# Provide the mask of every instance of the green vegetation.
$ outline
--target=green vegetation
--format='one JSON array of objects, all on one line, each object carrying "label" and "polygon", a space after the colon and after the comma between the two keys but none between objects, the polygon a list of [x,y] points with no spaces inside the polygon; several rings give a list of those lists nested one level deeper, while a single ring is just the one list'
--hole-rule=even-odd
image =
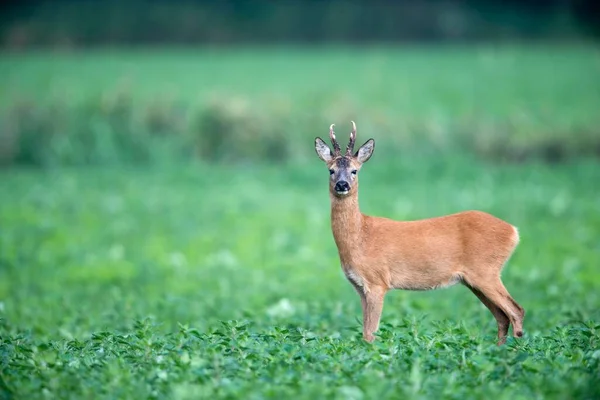
[{"label": "green vegetation", "polygon": [[206,160],[305,160],[314,154],[306,142],[335,122],[341,128],[353,118],[363,133],[385,138],[388,148],[405,151],[446,152],[466,149],[486,159],[521,161],[534,158],[555,162],[582,155],[600,155],[600,118],[597,110],[600,99],[600,56],[593,47],[485,47],[475,48],[373,48],[308,50],[270,49],[151,52],[100,52],[61,54],[11,54],[0,58],[0,105],[4,110],[0,140],[3,144],[0,161],[5,164],[64,165],[131,163],[152,163],[199,158]]},{"label": "green vegetation", "polygon": [[485,209],[519,226],[523,242],[503,274],[508,289],[527,310],[524,338],[497,349],[495,319],[466,288],[458,287],[432,292],[393,292],[387,297],[380,336],[373,346],[362,342],[359,299],[342,276],[328,222],[327,172],[316,158],[306,167],[223,168],[197,164],[194,168],[62,171],[49,173],[5,172],[0,180],[1,259],[0,280],[0,378],[20,398],[35,398],[47,394],[59,398],[147,398],[195,398],[199,394],[244,398],[282,397],[407,398],[597,398],[600,368],[600,302],[598,264],[600,226],[598,190],[589,183],[600,181],[598,164],[579,163],[560,167],[495,167],[448,160],[417,165],[409,157],[393,162],[376,153],[361,174],[362,206],[365,212],[402,219],[420,218],[472,208]]},{"label": "green vegetation", "polygon": [[[595,399],[600,397],[600,216],[600,166],[591,149],[598,124],[598,55],[589,49],[494,48],[468,49],[378,49],[370,50],[272,50],[151,53],[17,54],[0,58],[0,102],[4,108],[2,159],[12,167],[0,170],[0,399],[79,398],[320,398]],[[313,139],[335,121],[340,137],[353,118],[358,122],[358,143],[374,136],[377,150],[361,172],[361,206],[364,213],[399,219],[418,219],[470,209],[485,210],[519,227],[522,241],[502,276],[508,290],[526,310],[524,337],[496,347],[496,324],[490,312],[466,289],[459,286],[431,292],[394,291],[387,296],[379,338],[371,345],[361,339],[360,300],[342,274],[329,225],[328,173],[314,153]],[[549,137],[557,140],[565,158],[553,164],[527,157],[538,154],[546,161],[558,160],[535,152]],[[517,153],[522,164],[495,162]],[[156,125],[144,117],[164,115]]]}]

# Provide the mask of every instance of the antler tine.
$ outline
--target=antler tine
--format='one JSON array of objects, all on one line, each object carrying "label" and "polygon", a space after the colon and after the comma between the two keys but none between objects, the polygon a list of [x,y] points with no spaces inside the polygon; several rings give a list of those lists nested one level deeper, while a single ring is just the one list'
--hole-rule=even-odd
[{"label": "antler tine", "polygon": [[341,150],[339,145],[336,139],[334,131],[334,125],[336,124],[331,124],[329,133],[332,144],[334,148],[334,153],[336,156],[339,155]]},{"label": "antler tine", "polygon": [[347,146],[346,153],[346,155],[350,156],[352,155],[355,143],[356,135],[356,125],[354,121],[351,121],[352,126],[352,130],[350,134],[350,140]]}]

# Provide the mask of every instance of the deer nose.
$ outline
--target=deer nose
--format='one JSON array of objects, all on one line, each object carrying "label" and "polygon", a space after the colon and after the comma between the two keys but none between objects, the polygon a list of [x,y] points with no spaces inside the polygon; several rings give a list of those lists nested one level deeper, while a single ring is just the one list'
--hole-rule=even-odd
[{"label": "deer nose", "polygon": [[350,186],[348,182],[344,181],[338,181],[335,186],[335,190],[338,192],[345,192],[350,190]]}]

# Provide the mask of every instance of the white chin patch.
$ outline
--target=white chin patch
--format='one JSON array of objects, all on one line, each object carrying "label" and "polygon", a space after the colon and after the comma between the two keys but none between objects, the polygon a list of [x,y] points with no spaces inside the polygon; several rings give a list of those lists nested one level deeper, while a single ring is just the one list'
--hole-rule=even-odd
[{"label": "white chin patch", "polygon": [[348,191],[336,191],[336,194],[341,195],[346,195],[350,192]]}]

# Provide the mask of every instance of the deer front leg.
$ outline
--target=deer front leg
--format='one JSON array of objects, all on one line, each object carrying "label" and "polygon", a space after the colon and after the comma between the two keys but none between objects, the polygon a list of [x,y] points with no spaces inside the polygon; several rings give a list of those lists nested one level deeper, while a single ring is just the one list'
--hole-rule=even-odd
[{"label": "deer front leg", "polygon": [[370,343],[374,341],[375,338],[374,333],[378,330],[386,291],[378,287],[366,288],[362,285],[362,281],[356,282],[355,279],[348,279],[360,297],[363,316],[363,336],[364,340]]},{"label": "deer front leg", "polygon": [[374,341],[375,338],[374,333],[378,330],[383,307],[385,291],[375,288],[364,293],[361,297],[361,301],[363,305],[363,336],[364,340],[370,343]]},{"label": "deer front leg", "polygon": [[366,298],[363,287],[357,285],[354,281],[350,280],[350,282],[358,294],[360,298],[361,303],[361,307],[363,318],[363,330],[366,323],[366,316],[367,314],[366,309],[367,305]]}]

